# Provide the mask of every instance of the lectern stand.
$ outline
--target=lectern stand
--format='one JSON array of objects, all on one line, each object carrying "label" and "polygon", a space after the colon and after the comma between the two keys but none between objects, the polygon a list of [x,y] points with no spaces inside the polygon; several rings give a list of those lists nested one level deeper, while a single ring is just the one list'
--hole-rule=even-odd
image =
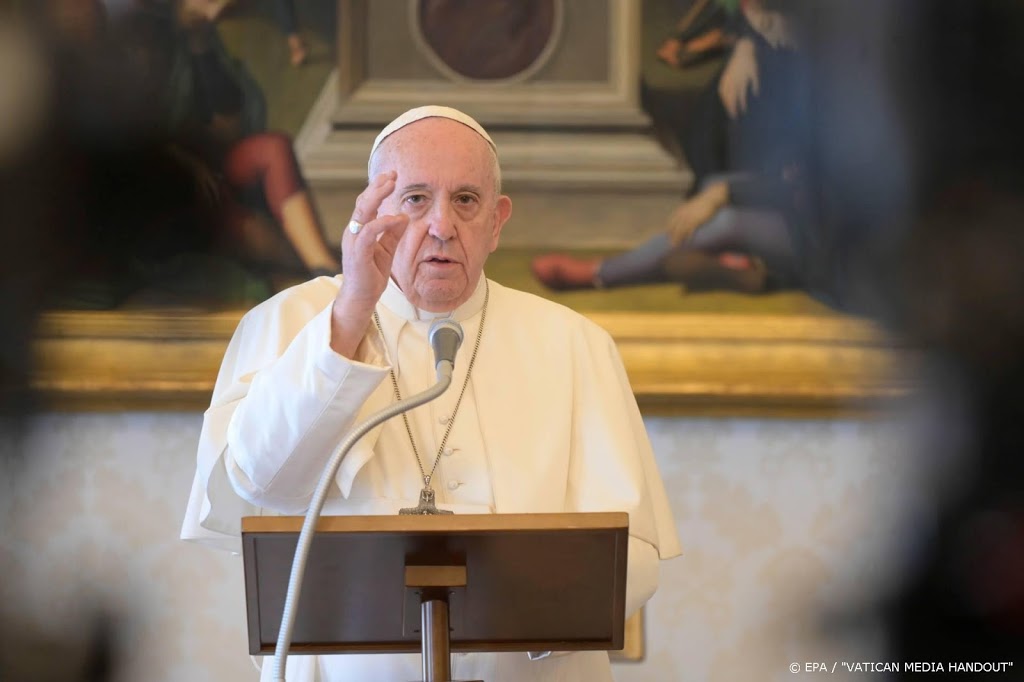
[{"label": "lectern stand", "polygon": [[[294,626],[290,655],[353,653],[422,653],[424,682],[449,682],[451,652],[478,652],[607,650],[623,648],[628,525],[626,513],[548,514],[419,516],[337,516],[320,518],[312,543]],[[245,517],[242,526],[250,654],[274,654],[292,561],[303,517]]]}]

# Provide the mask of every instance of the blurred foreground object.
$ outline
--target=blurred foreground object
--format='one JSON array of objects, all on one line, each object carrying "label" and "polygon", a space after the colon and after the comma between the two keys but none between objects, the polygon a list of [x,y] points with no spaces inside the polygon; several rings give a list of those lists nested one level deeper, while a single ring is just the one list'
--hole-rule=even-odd
[{"label": "blurred foreground object", "polygon": [[[57,126],[54,57],[38,33],[0,9],[0,331],[0,486],[0,563],[12,559],[13,527],[25,518],[8,503],[25,467],[33,466],[22,458],[21,447],[34,406],[30,386],[32,363],[32,334],[35,320],[61,267],[75,255],[65,248],[65,231],[73,225],[75,191],[63,186],[66,158],[62,144],[62,130]],[[30,606],[17,599],[5,598],[0,608],[0,679],[23,682],[101,682],[111,678],[117,620],[104,615],[100,605],[68,604],[64,626],[57,631],[34,620]],[[19,594],[18,585],[4,584],[7,596]]]}]

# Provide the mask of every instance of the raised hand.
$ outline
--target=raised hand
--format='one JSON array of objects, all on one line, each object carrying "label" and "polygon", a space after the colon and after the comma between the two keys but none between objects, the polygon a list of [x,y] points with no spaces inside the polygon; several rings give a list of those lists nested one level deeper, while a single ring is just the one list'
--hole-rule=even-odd
[{"label": "raised hand", "polygon": [[409,221],[405,214],[391,215],[378,213],[383,202],[394,191],[397,174],[393,171],[377,175],[358,197],[351,220],[362,226],[355,233],[346,227],[342,239],[342,261],[343,281],[333,305],[331,346],[337,352],[347,357],[352,357],[368,326],[375,306],[387,285],[395,252]]}]

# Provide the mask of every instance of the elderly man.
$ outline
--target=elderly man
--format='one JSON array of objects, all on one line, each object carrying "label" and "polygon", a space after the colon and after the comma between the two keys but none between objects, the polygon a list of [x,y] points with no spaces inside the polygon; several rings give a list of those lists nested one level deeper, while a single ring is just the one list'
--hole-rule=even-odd
[{"label": "elderly man", "polygon": [[[500,174],[494,142],[475,120],[453,109],[432,106],[409,110],[381,131],[370,152],[368,188],[359,196],[343,241],[343,277],[323,277],[286,290],[250,311],[242,320],[227,350],[201,436],[196,477],[182,535],[186,538],[237,547],[239,517],[263,509],[292,514],[305,512],[327,459],[356,423],[396,400],[428,388],[436,379],[427,333],[432,318],[449,315],[463,326],[467,340],[457,361],[451,389],[439,399],[379,426],[353,448],[337,473],[337,487],[325,506],[325,514],[390,514],[417,504],[422,490],[433,489],[439,507],[459,513],[581,512],[619,510],[630,512],[627,613],[638,609],[657,589],[658,561],[679,554],[673,522],[642,422],[616,349],[607,333],[567,308],[486,280],[482,269],[511,213],[511,199],[500,194]],[[600,651],[535,656],[519,653],[454,655],[452,677],[504,682],[531,680],[612,680],[607,654]],[[290,656],[287,680],[416,680],[421,670],[418,655]]]}]

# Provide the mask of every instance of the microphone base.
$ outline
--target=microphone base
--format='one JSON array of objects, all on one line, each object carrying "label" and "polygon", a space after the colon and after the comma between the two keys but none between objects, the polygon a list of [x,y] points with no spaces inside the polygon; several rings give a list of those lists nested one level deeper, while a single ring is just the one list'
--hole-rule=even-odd
[{"label": "microphone base", "polygon": [[400,508],[399,515],[449,515],[454,513],[448,510],[438,509],[435,503],[435,491],[429,487],[421,489],[419,503],[416,507],[404,508]]}]

